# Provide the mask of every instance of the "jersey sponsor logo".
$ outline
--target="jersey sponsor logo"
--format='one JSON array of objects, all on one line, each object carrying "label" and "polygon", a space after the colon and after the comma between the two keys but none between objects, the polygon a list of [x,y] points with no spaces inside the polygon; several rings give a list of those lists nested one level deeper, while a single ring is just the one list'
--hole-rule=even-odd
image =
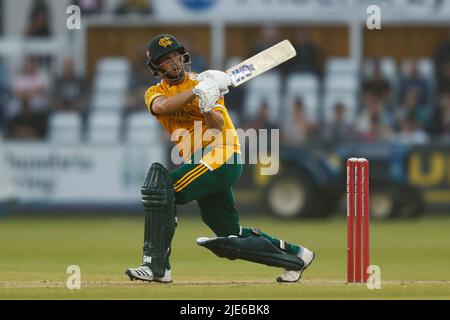
[{"label": "jersey sponsor logo", "polygon": [[244,64],[235,69],[231,71],[231,76],[234,80],[237,83],[241,82],[247,78],[251,77],[254,71],[256,71],[256,70],[253,65],[254,64]]},{"label": "jersey sponsor logo", "polygon": [[196,116],[194,111],[176,111],[169,114],[168,115],[169,117],[173,117],[185,119],[188,118]]},{"label": "jersey sponsor logo", "polygon": [[191,10],[196,11],[200,11],[205,10],[213,6],[217,1],[218,0],[179,0],[183,6]]},{"label": "jersey sponsor logo", "polygon": [[166,36],[164,37],[159,40],[159,44],[160,46],[165,48],[172,45],[173,43],[173,41],[169,38],[171,37]]}]

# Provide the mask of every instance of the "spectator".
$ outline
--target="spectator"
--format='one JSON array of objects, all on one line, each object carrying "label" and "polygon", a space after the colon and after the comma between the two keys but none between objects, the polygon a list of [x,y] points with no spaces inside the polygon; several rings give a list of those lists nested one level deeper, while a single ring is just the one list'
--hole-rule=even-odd
[{"label": "spectator", "polygon": [[73,111],[82,112],[84,108],[84,102],[83,98],[85,94],[85,87],[83,79],[75,74],[73,58],[66,58],[64,61],[62,75],[56,79],[53,92],[53,109],[56,111]]},{"label": "spectator", "polygon": [[5,118],[6,116],[5,111],[9,102],[10,94],[10,86],[8,73],[6,67],[1,59],[0,60],[0,135],[3,130],[4,130],[5,122]]},{"label": "spectator", "polygon": [[439,96],[438,105],[435,111],[434,116],[433,126],[431,130],[433,134],[447,136],[447,138],[450,137],[450,91],[448,92],[444,92]]},{"label": "spectator", "polygon": [[44,73],[39,72],[37,61],[31,57],[26,57],[25,62],[24,69],[22,74],[18,75],[13,84],[13,91],[16,102],[8,111],[8,115],[13,115],[21,109],[20,102],[26,100],[33,112],[47,112],[49,105],[49,81],[47,77]]},{"label": "spectator", "polygon": [[273,129],[278,128],[276,125],[269,120],[269,112],[270,108],[267,102],[263,101],[260,106],[258,116],[257,114],[256,120],[248,122],[246,126],[245,124],[245,129],[247,129],[252,128],[256,130],[263,129]]},{"label": "spectator", "polygon": [[412,67],[410,75],[402,80],[400,86],[400,101],[403,101],[405,99],[405,95],[411,90],[416,90],[418,93],[418,104],[424,105],[428,102],[429,94],[429,87],[427,82],[422,78],[420,76],[418,69],[417,61],[415,59],[412,64]]},{"label": "spectator", "polygon": [[287,145],[298,146],[304,144],[313,133],[315,129],[314,123],[308,119],[306,114],[305,114],[303,101],[300,99],[295,99],[293,104],[292,111],[292,115],[287,121],[282,132],[282,136],[283,140]]},{"label": "spectator", "polygon": [[381,99],[382,103],[387,104],[392,101],[392,93],[390,84],[384,77],[382,73],[380,65],[378,61],[375,61],[374,66],[373,74],[371,79],[364,81],[363,86],[363,91],[365,92],[369,91]]},{"label": "spectator", "polygon": [[6,65],[4,63],[1,57],[0,58],[0,92],[4,93],[5,91],[9,90],[9,77]]},{"label": "spectator", "polygon": [[292,59],[286,63],[283,67],[286,73],[295,72],[299,72],[312,73],[320,76],[321,74],[319,56],[320,58],[320,53],[318,48],[312,41],[309,29],[306,28],[297,30],[296,42],[295,40],[294,46],[296,50],[300,54],[294,59]]},{"label": "spectator", "polygon": [[[357,123],[356,128],[365,141],[373,141],[381,139],[382,140],[390,135],[394,126],[394,117],[391,112],[389,112],[383,103],[380,97],[370,91],[363,92],[363,106],[362,111],[356,122]],[[385,129],[386,134],[382,133]]]},{"label": "spectator", "polygon": [[3,105],[0,102],[0,135],[1,137],[4,131],[5,131],[6,123],[5,109]]},{"label": "spectator", "polygon": [[397,121],[400,124],[404,122],[408,116],[414,117],[414,121],[422,128],[428,128],[430,121],[430,112],[428,108],[420,104],[420,89],[416,87],[411,87],[404,97],[402,105],[398,109],[396,113]]},{"label": "spectator", "polygon": [[224,97],[225,101],[225,103],[229,112],[230,116],[233,120],[233,123],[238,126],[240,125],[244,104],[245,90],[244,86],[241,86],[234,88]]},{"label": "spectator", "polygon": [[48,3],[44,0],[35,0],[31,9],[29,21],[30,23],[26,30],[26,35],[32,37],[49,37],[51,34],[49,24],[50,19],[49,12]]},{"label": "spectator", "polygon": [[0,104],[0,136],[2,136],[2,135],[5,130],[6,123],[5,114],[5,110],[4,106]]},{"label": "spectator", "polygon": [[10,139],[33,140],[45,138],[46,134],[47,124],[46,114],[41,112],[36,112],[31,108],[30,101],[25,96],[21,101],[20,108],[19,112],[11,119],[8,126],[8,130],[7,137]]},{"label": "spectator", "polygon": [[450,90],[450,29],[449,27],[447,39],[442,42],[438,47],[435,52],[434,56],[435,66],[435,70],[437,71],[438,85],[439,92],[447,91]]},{"label": "spectator", "polygon": [[[245,86],[240,86],[231,90],[225,97],[225,103],[232,119],[235,125],[238,126],[240,125],[241,115],[243,114],[243,110],[245,93]],[[243,61],[244,59],[237,57],[233,57],[227,60],[227,69]]]},{"label": "spectator", "polygon": [[333,117],[331,123],[325,125],[322,132],[322,137],[325,142],[333,144],[346,142],[351,141],[356,139],[356,134],[354,128],[345,121],[345,116],[346,108],[343,103],[337,103],[334,108]]},{"label": "spectator", "polygon": [[391,139],[393,134],[393,130],[383,122],[381,114],[377,113],[369,115],[369,124],[367,130],[363,131],[361,135],[362,141],[371,143],[380,142],[389,142]]},{"label": "spectator", "polygon": [[412,111],[402,120],[400,132],[394,135],[391,141],[395,143],[406,144],[426,144],[429,140],[429,135],[422,129],[420,127],[416,120],[416,115]]},{"label": "spectator", "polygon": [[149,0],[122,0],[119,4],[115,11],[115,14],[119,15],[128,14],[151,14],[153,13],[153,9]]},{"label": "spectator", "polygon": [[73,4],[79,6],[83,15],[87,15],[98,14],[102,12],[103,8],[103,0],[74,0]]},{"label": "spectator", "polygon": [[[259,110],[259,112],[255,120],[256,121],[249,122],[245,125],[243,127],[244,130],[267,130],[267,135],[258,135],[258,141],[257,150],[261,151],[264,150],[271,150],[272,144],[272,130],[279,129],[279,126],[271,121],[269,118],[269,113],[270,109],[269,105],[266,101],[262,101]],[[262,137],[267,138],[267,143],[261,142],[263,141],[259,140],[264,138]],[[251,153],[257,151],[249,149],[248,152]],[[279,141],[276,142],[279,143]]]}]

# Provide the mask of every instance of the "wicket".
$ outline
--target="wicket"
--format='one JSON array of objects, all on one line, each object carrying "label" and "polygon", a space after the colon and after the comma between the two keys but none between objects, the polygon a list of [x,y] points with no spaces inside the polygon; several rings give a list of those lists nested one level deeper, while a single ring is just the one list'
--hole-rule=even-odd
[{"label": "wicket", "polygon": [[347,255],[347,283],[354,283],[367,282],[368,276],[369,259],[370,255],[369,234],[369,163],[367,159],[359,158],[350,158],[347,162]]}]

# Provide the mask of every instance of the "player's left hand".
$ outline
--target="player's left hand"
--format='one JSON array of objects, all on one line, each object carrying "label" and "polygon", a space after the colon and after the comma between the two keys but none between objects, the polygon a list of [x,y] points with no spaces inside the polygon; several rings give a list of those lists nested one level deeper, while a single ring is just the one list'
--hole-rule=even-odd
[{"label": "player's left hand", "polygon": [[193,90],[193,93],[198,96],[199,102],[199,108],[202,113],[207,113],[211,111],[220,97],[219,89],[215,81],[208,78],[204,78]]},{"label": "player's left hand", "polygon": [[220,91],[220,95],[222,96],[228,93],[229,93],[228,87],[231,85],[231,78],[224,72],[216,70],[208,70],[201,73],[197,76],[197,80],[199,81],[203,81],[205,79],[210,79],[214,81],[218,86]]}]

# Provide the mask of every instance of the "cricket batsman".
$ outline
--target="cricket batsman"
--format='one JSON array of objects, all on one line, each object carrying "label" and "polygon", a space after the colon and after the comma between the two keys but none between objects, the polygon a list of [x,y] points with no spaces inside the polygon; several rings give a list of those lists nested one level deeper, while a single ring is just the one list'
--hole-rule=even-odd
[{"label": "cricket batsman", "polygon": [[147,65],[155,77],[159,77],[162,81],[158,85],[150,87],[144,96],[148,110],[171,135],[184,162],[177,170],[170,172],[162,165],[158,163],[152,164],[141,190],[142,202],[145,209],[145,226],[142,265],[136,268],[130,268],[125,272],[131,280],[153,281],[167,283],[172,282],[169,259],[172,241],[177,223],[176,212],[176,205],[182,205],[197,200],[202,220],[215,234],[217,238],[197,238],[197,244],[207,248],[220,257],[232,260],[240,259],[270,266],[284,268],[285,272],[277,278],[277,282],[297,282],[306,268],[311,264],[314,258],[314,253],[306,248],[275,238],[255,228],[241,227],[233,193],[233,187],[238,181],[242,172],[241,152],[238,137],[225,105],[223,96],[228,93],[228,88],[231,84],[231,79],[225,72],[210,70],[198,74],[190,73],[190,57],[183,46],[173,35],[163,34],[154,38],[149,42],[147,52]]}]

